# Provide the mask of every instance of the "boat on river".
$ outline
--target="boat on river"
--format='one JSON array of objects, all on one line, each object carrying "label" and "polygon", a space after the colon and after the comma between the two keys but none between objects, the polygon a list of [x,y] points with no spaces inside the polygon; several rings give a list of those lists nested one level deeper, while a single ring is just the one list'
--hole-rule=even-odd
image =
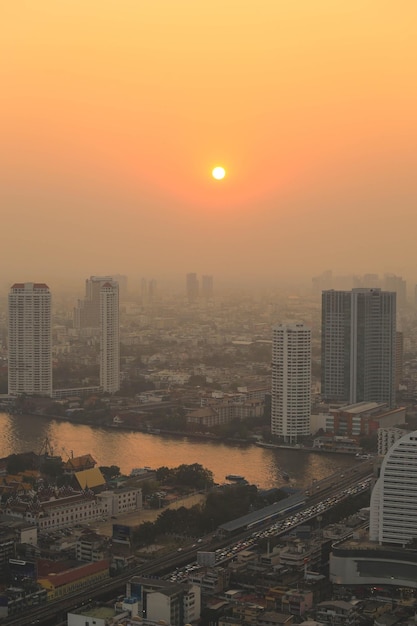
[{"label": "boat on river", "polygon": [[234,482],[241,482],[245,481],[245,477],[240,475],[234,474],[229,474],[225,476],[226,480]]},{"label": "boat on river", "polygon": [[256,441],[255,444],[256,446],[269,449],[279,449],[280,446],[279,445],[267,442],[260,441]]}]

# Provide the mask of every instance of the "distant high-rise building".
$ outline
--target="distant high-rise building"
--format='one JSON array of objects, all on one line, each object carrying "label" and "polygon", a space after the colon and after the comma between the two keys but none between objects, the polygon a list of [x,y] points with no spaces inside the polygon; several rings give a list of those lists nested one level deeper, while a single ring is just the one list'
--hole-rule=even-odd
[{"label": "distant high-rise building", "polygon": [[112,280],[118,283],[119,289],[119,298],[122,300],[126,298],[128,294],[128,278],[126,275],[118,274],[112,274]]},{"label": "distant high-rise building", "polygon": [[376,288],[380,287],[380,283],[379,278],[377,274],[372,274],[368,273],[363,275],[355,275],[353,278],[352,288]]},{"label": "distant high-rise building", "polygon": [[100,385],[103,392],[114,393],[120,389],[120,349],[119,326],[119,292],[118,283],[108,281],[101,285],[100,290]]},{"label": "distant high-rise building", "polygon": [[407,299],[406,286],[406,282],[401,276],[397,276],[393,274],[385,274],[384,279],[384,289],[387,291],[391,291],[397,293],[397,305],[400,307],[405,307]]},{"label": "distant high-rise building", "polygon": [[157,292],[157,281],[154,279],[147,280],[146,278],[142,278],[141,283],[141,297],[142,303],[146,303],[150,302],[156,298]]},{"label": "distant high-rise building", "polygon": [[154,279],[150,279],[148,285],[148,297],[151,302],[157,295],[157,281]]},{"label": "distant high-rise building", "polygon": [[351,404],[363,401],[386,402],[390,407],[395,405],[396,293],[366,288],[349,291],[323,291],[322,298],[322,395],[327,401],[347,402]]},{"label": "distant high-rise building", "polygon": [[194,302],[198,298],[199,292],[199,283],[198,278],[196,273],[188,273],[186,276],[186,294],[189,302]]},{"label": "distant high-rise building", "polygon": [[377,541],[381,544],[393,544],[406,547],[413,539],[417,538],[417,509],[414,496],[417,492],[417,430],[405,435],[395,442],[387,452],[381,465],[380,474],[371,494],[369,537],[371,541]]},{"label": "distant high-rise building", "polygon": [[363,275],[362,279],[362,283],[361,287],[368,288],[379,288],[380,286],[380,282],[378,274],[370,273],[368,273]]},{"label": "distant high-rise building", "polygon": [[284,441],[293,443],[297,441],[299,437],[310,435],[311,403],[311,330],[301,323],[292,325],[278,325],[273,327],[272,356],[271,426],[272,434],[282,437]]},{"label": "distant high-rise building", "polygon": [[331,289],[333,285],[333,275],[331,270],[326,270],[319,275],[312,278],[312,288],[313,294],[320,294],[324,290]]},{"label": "distant high-rise building", "polygon": [[210,299],[213,297],[214,289],[214,285],[213,276],[209,275],[203,275],[202,278],[201,283],[201,287],[202,297],[205,299]]},{"label": "distant high-rise building", "polygon": [[52,345],[51,322],[51,294],[47,285],[43,283],[16,283],[11,288],[8,300],[8,311],[9,315],[8,328],[8,388],[9,394],[15,395],[24,394],[35,394],[48,396],[52,395]]},{"label": "distant high-rise building", "polygon": [[141,298],[143,302],[147,302],[146,301],[148,297],[148,282],[146,278],[142,278],[141,280],[140,287],[140,292]]},{"label": "distant high-rise building", "polygon": [[91,328],[100,328],[100,295],[101,287],[104,283],[114,281],[113,276],[92,276],[88,279],[86,279],[85,298],[78,301],[77,306],[74,312],[74,325],[76,329]]}]

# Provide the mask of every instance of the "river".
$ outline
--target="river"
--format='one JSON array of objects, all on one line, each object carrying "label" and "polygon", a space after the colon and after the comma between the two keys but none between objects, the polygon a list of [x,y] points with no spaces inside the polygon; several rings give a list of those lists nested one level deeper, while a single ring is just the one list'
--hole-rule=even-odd
[{"label": "river", "polygon": [[[236,445],[210,441],[203,441],[185,437],[173,437],[82,425],[41,417],[0,413],[0,458],[16,453],[31,451],[40,452],[47,439],[55,452],[65,460],[72,454],[76,456],[90,453],[99,466],[118,465],[123,473],[129,474],[132,468],[148,466],[154,468],[162,466],[175,467],[181,464],[199,463],[213,472],[215,482],[224,483],[226,474],[236,474],[244,476],[248,482],[262,488],[270,488],[287,484],[296,487],[308,487],[313,479],[321,480],[339,469],[348,467],[356,462],[351,456],[336,454],[320,454],[286,450],[277,450],[261,448],[254,445]],[[282,472],[289,473],[290,481],[282,480]]]}]

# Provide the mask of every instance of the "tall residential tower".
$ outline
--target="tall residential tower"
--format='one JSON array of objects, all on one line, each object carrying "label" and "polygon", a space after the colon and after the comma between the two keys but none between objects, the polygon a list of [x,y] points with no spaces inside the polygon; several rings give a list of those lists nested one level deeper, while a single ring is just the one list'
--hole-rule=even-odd
[{"label": "tall residential tower", "polygon": [[395,405],[396,323],[396,293],[384,291],[378,288],[362,288],[349,291],[328,290],[322,293],[322,396],[327,401],[355,403],[363,401],[384,402],[391,406]]},{"label": "tall residential tower", "polygon": [[271,433],[281,437],[284,441],[293,443],[297,441],[300,436],[306,436],[310,434],[311,403],[311,330],[302,324],[278,325],[273,328],[272,361]]},{"label": "tall residential tower", "polygon": [[119,326],[119,290],[118,283],[114,281],[109,281],[102,284],[100,290],[100,386],[103,392],[114,393],[120,389],[120,349]]},{"label": "tall residential tower", "polygon": [[8,325],[8,388],[9,394],[17,395],[22,394],[35,394],[48,396],[52,395],[52,347],[51,324],[51,294],[47,285],[43,283],[17,283],[12,286],[9,294],[8,303],[9,320]]}]

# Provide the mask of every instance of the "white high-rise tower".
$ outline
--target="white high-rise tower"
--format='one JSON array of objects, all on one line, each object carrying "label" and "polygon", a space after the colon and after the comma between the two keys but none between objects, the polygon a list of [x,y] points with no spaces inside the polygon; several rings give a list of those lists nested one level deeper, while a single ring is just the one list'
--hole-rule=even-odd
[{"label": "white high-rise tower", "polygon": [[43,283],[15,283],[11,288],[8,301],[9,320],[8,325],[8,388],[9,394],[16,395],[25,393],[49,396],[52,394],[52,347],[51,324],[51,294],[47,285]]},{"label": "white high-rise tower", "polygon": [[272,363],[271,433],[281,437],[288,442],[296,442],[300,436],[306,436],[310,434],[311,403],[311,330],[301,323],[292,325],[278,325],[273,328]]},{"label": "white high-rise tower", "polygon": [[103,392],[114,393],[120,389],[120,349],[119,326],[119,290],[118,283],[114,281],[109,281],[102,284],[100,291],[100,383]]},{"label": "white high-rise tower", "polygon": [[385,456],[381,466],[379,477],[372,491],[370,506],[370,530],[369,534],[371,541],[377,541],[381,544],[395,544],[405,547],[413,540],[417,538],[417,509],[416,505],[417,483],[417,430],[405,435],[394,443]]}]

